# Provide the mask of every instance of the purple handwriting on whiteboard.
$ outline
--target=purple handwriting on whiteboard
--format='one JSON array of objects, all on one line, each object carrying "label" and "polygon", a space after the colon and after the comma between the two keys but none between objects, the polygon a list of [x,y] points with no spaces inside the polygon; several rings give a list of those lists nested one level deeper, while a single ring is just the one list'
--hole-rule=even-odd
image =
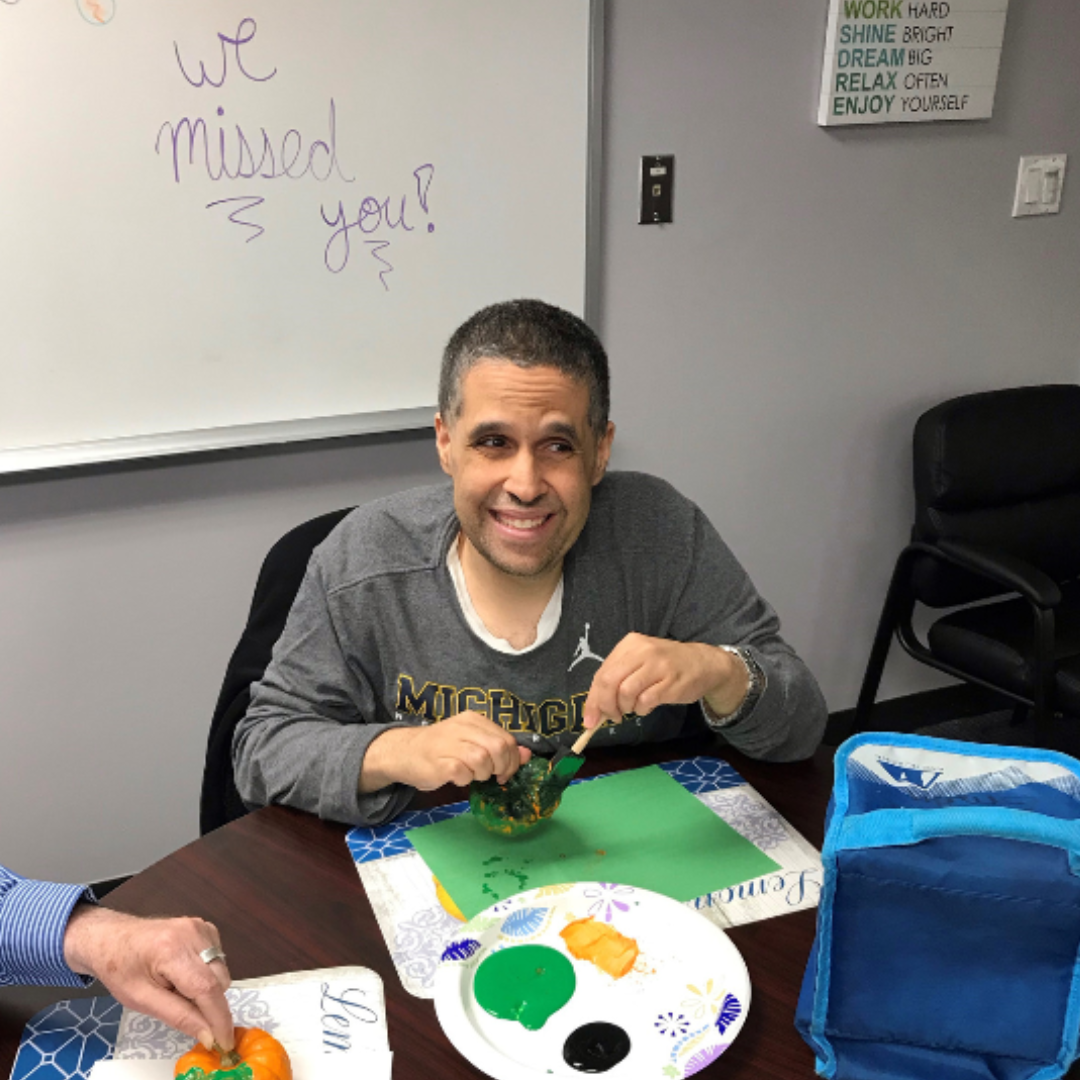
[{"label": "purple handwriting on whiteboard", "polygon": [[228,221],[256,230],[254,234],[247,237],[245,242],[250,242],[263,234],[264,228],[256,222],[244,220],[238,216],[242,213],[246,213],[264,202],[263,196],[239,196],[213,201],[205,205],[207,209],[220,205],[235,203],[243,204],[234,208],[228,215]]},{"label": "purple handwriting on whiteboard", "polygon": [[390,287],[386,279],[386,275],[394,270],[393,266],[379,253],[390,245],[390,240],[366,240],[365,243],[369,248],[371,255],[385,268],[379,271],[380,280],[385,290],[388,292]]},{"label": "purple handwriting on whiteboard", "polygon": [[[244,126],[225,119],[225,107],[216,104],[216,117],[186,116],[160,124],[154,144],[155,154],[170,161],[174,183],[181,184],[184,179],[217,181],[300,179],[307,177],[321,183],[335,179],[351,185],[355,180],[342,165],[338,153],[336,101],[331,96],[326,137],[308,140],[298,128],[290,128],[279,138],[270,134],[265,126]],[[430,198],[435,169],[429,162],[414,169],[401,194],[367,195],[357,200],[339,200],[334,211],[320,205],[321,219],[331,231],[324,248],[324,264],[331,273],[340,273],[347,267],[355,242],[362,244],[385,291],[389,291],[394,266],[389,257],[390,234],[403,235],[424,224],[428,233],[434,232]],[[259,29],[254,18],[241,18],[234,34],[219,32],[215,35],[220,49],[220,65],[189,57],[186,64],[177,41],[172,42],[179,74],[190,87],[221,90],[230,78],[264,84],[278,75],[276,66],[266,74],[253,73],[266,68],[248,51]],[[263,196],[241,195],[206,202],[206,210],[226,206],[228,221],[249,230],[245,243],[261,237],[266,229],[252,218],[252,212],[266,201]]]},{"label": "purple handwriting on whiteboard", "polygon": [[259,128],[260,136],[250,136],[237,123],[231,131],[223,121],[224,109],[218,106],[217,136],[203,118],[183,117],[175,123],[167,121],[160,126],[155,143],[155,153],[161,154],[163,145],[171,156],[175,183],[181,183],[181,166],[186,162],[187,169],[202,172],[211,180],[244,178],[279,179],[283,177],[298,179],[310,174],[316,181],[327,181],[335,172],[342,181],[351,182],[356,178],[344,175],[338,156],[335,100],[330,98],[328,139],[310,142],[304,162],[304,135],[292,127],[281,137],[279,150],[275,151],[275,142],[263,127]]},{"label": "purple handwriting on whiteboard", "polygon": [[220,32],[216,35],[220,43],[221,51],[220,78],[215,82],[208,73],[204,62],[200,60],[198,64],[200,74],[197,80],[192,78],[188,73],[181,58],[178,43],[174,41],[174,51],[180,71],[184,78],[191,86],[200,87],[206,85],[216,88],[221,88],[226,80],[229,68],[229,46],[232,46],[235,63],[241,74],[248,79],[257,82],[264,82],[274,77],[277,71],[275,67],[268,75],[262,76],[253,75],[245,68],[241,49],[253,40],[257,31],[257,25],[254,19],[249,17],[241,20],[234,37]]},{"label": "purple handwriting on whiteboard", "polygon": [[[391,288],[386,277],[394,268],[384,254],[391,243],[385,236],[387,230],[401,230],[405,233],[414,232],[415,226],[408,223],[410,191],[397,199],[393,196],[377,197],[370,194],[361,199],[354,214],[340,200],[333,214],[329,215],[324,205],[320,207],[322,221],[332,230],[324,249],[324,264],[331,273],[340,273],[348,265],[352,249],[352,231],[357,230],[365,237],[364,242],[372,256],[383,268],[377,272],[385,291]],[[417,201],[423,214],[430,214],[429,194],[435,170],[433,164],[424,164],[413,171]],[[428,221],[427,231],[434,232],[434,222]]]},{"label": "purple handwriting on whiteboard", "polygon": [[[425,214],[429,214],[428,194],[434,175],[434,165],[426,164],[417,168],[413,174],[416,182],[418,199]],[[435,226],[433,222],[429,221],[426,228],[428,232],[434,232]]]}]

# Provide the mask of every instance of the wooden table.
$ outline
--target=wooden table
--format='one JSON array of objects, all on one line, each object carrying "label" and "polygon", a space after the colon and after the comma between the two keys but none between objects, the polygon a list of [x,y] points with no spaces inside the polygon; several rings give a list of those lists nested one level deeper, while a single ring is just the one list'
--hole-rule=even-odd
[{"label": "wooden table", "polygon": [[[253,813],[186,846],[131,879],[106,897],[107,906],[142,915],[198,915],[218,925],[235,980],[295,970],[361,964],[379,972],[384,984],[395,1080],[448,1080],[483,1076],[453,1049],[437,1023],[432,1002],[414,998],[403,989],[344,841],[345,828],[284,807],[271,807]],[[792,1026],[797,996],[815,928],[815,910],[805,910],[728,931],[747,963],[753,988],[752,1004],[743,1030],[729,1052],[699,1075],[778,1080],[813,1077],[813,1055]],[[816,847],[822,844],[824,812],[832,784],[831,750],[822,750],[808,762],[778,765],[753,762],[708,737],[629,749],[590,752],[583,775],[609,772],[706,753],[723,757]],[[79,995],[63,989],[0,988],[0,1077],[8,1078],[25,1021],[47,1003]],[[460,800],[461,789],[448,788],[418,797],[417,807]]]}]

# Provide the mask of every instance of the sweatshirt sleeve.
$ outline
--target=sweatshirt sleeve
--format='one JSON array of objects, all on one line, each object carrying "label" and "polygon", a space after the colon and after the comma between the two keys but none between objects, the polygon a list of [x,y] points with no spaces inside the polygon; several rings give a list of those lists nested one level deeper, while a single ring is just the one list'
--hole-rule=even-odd
[{"label": "sweatshirt sleeve", "polygon": [[766,689],[748,715],[718,731],[735,749],[757,759],[779,761],[801,760],[812,755],[821,741],[827,718],[827,705],[812,673],[781,636],[777,612],[759,595],[749,576],[699,508],[695,514],[693,553],[686,583],[679,600],[672,629],[674,639],[744,647],[751,651],[766,677]]},{"label": "sweatshirt sleeve", "polygon": [[94,894],[86,887],[25,879],[0,865],[0,985],[31,984],[72,987],[89,986],[93,979],[73,972],[65,961],[63,943],[67,924],[74,906],[80,901],[95,902]]},{"label": "sweatshirt sleeve", "polygon": [[316,557],[311,562],[262,680],[251,686],[251,705],[237,726],[233,744],[233,765],[238,791],[247,806],[281,803],[351,825],[375,825],[391,819],[407,806],[414,789],[398,783],[365,795],[359,792],[359,778],[366,753],[373,740],[390,728],[408,726],[406,722],[375,723],[375,697],[357,658],[344,654]]}]

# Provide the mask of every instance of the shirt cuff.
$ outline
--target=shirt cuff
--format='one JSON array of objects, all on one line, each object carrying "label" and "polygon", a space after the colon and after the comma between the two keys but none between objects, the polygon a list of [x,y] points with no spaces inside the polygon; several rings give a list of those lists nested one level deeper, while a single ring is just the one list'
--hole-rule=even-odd
[{"label": "shirt cuff", "polygon": [[348,794],[342,793],[343,799],[347,798],[356,808],[347,817],[339,818],[329,815],[334,820],[341,820],[358,827],[374,827],[390,821],[407,808],[414,795],[414,789],[406,784],[394,782],[382,788],[369,792],[360,792],[358,786],[367,752],[375,739],[387,731],[398,728],[411,728],[429,725],[422,723],[396,720],[385,724],[373,725],[352,725],[360,728],[360,740],[354,751],[359,757],[349,760],[342,775],[343,783],[349,785]]},{"label": "shirt cuff", "polygon": [[0,910],[0,974],[7,976],[17,984],[26,984],[77,987],[89,986],[94,978],[76,973],[65,962],[63,945],[66,928],[73,908],[80,901],[97,903],[93,893],[88,887],[22,879],[4,894]]}]

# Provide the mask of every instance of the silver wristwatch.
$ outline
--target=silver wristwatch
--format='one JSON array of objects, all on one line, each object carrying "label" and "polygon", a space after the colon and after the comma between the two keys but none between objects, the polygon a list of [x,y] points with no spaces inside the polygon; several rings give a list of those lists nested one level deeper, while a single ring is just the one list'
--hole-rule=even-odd
[{"label": "silver wristwatch", "polygon": [[700,702],[707,724],[716,730],[731,726],[750,715],[767,687],[766,675],[751,650],[740,646],[719,645],[719,648],[738,657],[745,666],[748,677],[748,690],[742,702],[734,712],[722,717],[714,712],[703,697]]}]

